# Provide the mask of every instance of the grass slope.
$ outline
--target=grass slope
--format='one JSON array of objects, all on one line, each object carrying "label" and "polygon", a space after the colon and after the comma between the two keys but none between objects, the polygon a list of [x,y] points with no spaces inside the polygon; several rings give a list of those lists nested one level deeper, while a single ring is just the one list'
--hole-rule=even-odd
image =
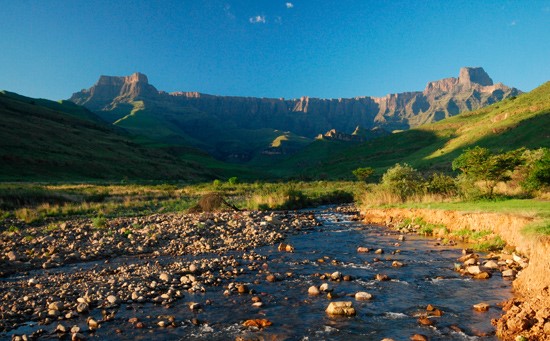
[{"label": "grass slope", "polygon": [[476,145],[504,151],[525,147],[529,148],[550,147],[550,81],[528,93],[505,100],[482,109],[471,112],[465,112],[454,117],[406,131],[395,133],[389,136],[372,140],[358,146],[326,141],[317,141],[278,165],[271,173],[275,176],[295,176],[298,169],[303,176],[311,178],[332,178],[345,179],[352,178],[351,171],[359,167],[375,167],[376,175],[380,175],[389,167],[399,162],[406,162],[420,169],[449,171],[451,162],[466,149]]},{"label": "grass slope", "polygon": [[[0,161],[0,181],[38,181],[45,180],[49,181],[86,180],[100,179],[119,180],[124,178],[135,179],[163,179],[198,180],[218,177],[215,171],[204,168],[199,162],[184,160],[162,149],[141,146],[132,141],[131,136],[122,134],[121,130],[105,123],[97,116],[83,108],[67,102],[55,102],[39,99],[34,99],[7,92],[0,92]],[[202,155],[195,155],[191,153],[195,159],[208,158]]]}]

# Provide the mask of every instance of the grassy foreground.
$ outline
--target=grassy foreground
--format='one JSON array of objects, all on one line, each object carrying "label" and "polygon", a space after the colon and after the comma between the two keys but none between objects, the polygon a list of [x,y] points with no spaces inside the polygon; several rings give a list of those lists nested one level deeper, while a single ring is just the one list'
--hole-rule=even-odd
[{"label": "grassy foreground", "polygon": [[83,217],[94,218],[128,216],[142,216],[156,213],[179,212],[185,211],[196,205],[200,197],[205,194],[214,192],[222,194],[231,204],[241,209],[285,210],[290,209],[297,209],[333,203],[353,202],[356,195],[364,191],[364,185],[353,182],[327,182],[323,181],[311,182],[264,183],[260,182],[241,184],[217,181],[193,185],[169,184],[38,184],[34,183],[0,184],[0,226],[7,224],[1,222],[18,220],[30,224],[38,224],[48,220],[58,220],[73,217]]}]

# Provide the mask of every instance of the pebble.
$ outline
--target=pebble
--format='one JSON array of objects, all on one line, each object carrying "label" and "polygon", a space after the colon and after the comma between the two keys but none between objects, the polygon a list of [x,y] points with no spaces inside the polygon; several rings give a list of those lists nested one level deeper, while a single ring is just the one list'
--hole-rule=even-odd
[{"label": "pebble", "polygon": [[473,266],[469,266],[466,268],[466,272],[472,275],[476,275],[482,272],[480,266],[475,265]]},{"label": "pebble", "polygon": [[117,297],[113,295],[109,295],[108,297],[107,295],[107,300],[109,303],[114,305],[114,304],[118,303],[118,299]]},{"label": "pebble", "polygon": [[339,272],[337,271],[333,273],[330,276],[330,277],[333,281],[340,280],[342,276],[343,275]]},{"label": "pebble", "polygon": [[166,282],[170,282],[171,280],[171,276],[167,273],[164,272],[160,274],[159,279],[162,281]]},{"label": "pebble", "polygon": [[390,279],[388,275],[384,274],[376,274],[375,277],[376,280],[381,281],[389,281]]},{"label": "pebble", "polygon": [[488,260],[490,261],[485,262],[483,266],[488,269],[499,269],[499,267],[498,263],[493,260]]},{"label": "pebble", "polygon": [[76,307],[77,312],[79,313],[83,313],[88,311],[89,309],[89,307],[87,303],[78,303]]},{"label": "pebble", "polygon": [[418,322],[420,325],[429,326],[433,325],[434,323],[432,320],[427,317],[420,317],[418,320]]},{"label": "pebble", "polygon": [[490,306],[486,303],[477,303],[479,304],[474,304],[473,307],[475,311],[483,312],[488,311]]},{"label": "pebble", "polygon": [[515,277],[517,272],[512,269],[507,269],[502,272],[502,276],[505,277]]},{"label": "pebble", "polygon": [[332,290],[329,285],[328,283],[323,283],[319,288],[320,291],[327,292],[332,291]]},{"label": "pebble", "polygon": [[90,317],[87,320],[88,327],[92,330],[97,329],[99,326],[99,324],[94,318]]}]

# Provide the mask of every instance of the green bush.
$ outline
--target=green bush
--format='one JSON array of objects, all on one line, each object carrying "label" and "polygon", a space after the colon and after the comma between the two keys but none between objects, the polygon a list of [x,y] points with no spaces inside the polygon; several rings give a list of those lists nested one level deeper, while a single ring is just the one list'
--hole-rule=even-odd
[{"label": "green bush", "polygon": [[101,216],[97,216],[97,217],[92,218],[92,223],[95,228],[105,228],[107,225],[107,221],[105,217]]},{"label": "green bush", "polygon": [[530,192],[543,189],[550,187],[550,149],[546,148],[540,148],[540,149],[532,151],[527,150],[523,155],[525,162],[524,172],[526,173],[525,177],[521,183],[522,188]]},{"label": "green bush", "polygon": [[398,163],[387,171],[382,178],[382,186],[384,187],[392,193],[399,196],[403,202],[408,198],[415,195],[423,194],[424,180],[420,173],[409,165],[405,163],[402,165]]},{"label": "green bush", "polygon": [[364,181],[367,182],[368,178],[372,176],[374,173],[374,169],[370,167],[365,167],[363,168],[358,168],[353,171],[352,172],[355,177],[360,181]]},{"label": "green bush", "polygon": [[228,182],[230,185],[234,185],[238,183],[238,178],[236,177],[232,177],[228,179]]},{"label": "green bush", "polygon": [[455,195],[457,194],[457,185],[454,178],[444,174],[440,173],[433,173],[430,177],[428,181],[426,189],[428,193],[434,194]]}]

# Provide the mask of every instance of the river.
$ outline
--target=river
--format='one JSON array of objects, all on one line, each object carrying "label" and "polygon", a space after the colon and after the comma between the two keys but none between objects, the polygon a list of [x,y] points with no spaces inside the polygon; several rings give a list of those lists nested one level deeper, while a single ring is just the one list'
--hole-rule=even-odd
[{"label": "river", "polygon": [[[244,260],[241,267],[242,272],[234,281],[246,284],[255,293],[223,295],[228,283],[207,287],[205,293],[185,293],[185,297],[168,307],[151,303],[135,303],[123,304],[114,311],[114,318],[92,333],[86,332],[85,321],[76,319],[66,323],[69,327],[77,323],[86,339],[133,340],[257,340],[380,340],[387,337],[396,340],[409,340],[413,334],[423,334],[431,340],[496,340],[490,321],[503,313],[497,304],[511,297],[511,282],[502,278],[498,271],[488,280],[474,280],[453,271],[454,265],[462,254],[460,246],[440,246],[436,239],[407,234],[403,241],[398,240],[399,234],[386,228],[351,220],[351,215],[325,208],[314,211],[322,225],[311,231],[289,237],[284,241],[294,247],[294,253],[278,251],[276,245],[257,248],[254,253],[267,257],[259,269],[248,270]],[[352,301],[357,313],[355,317],[330,317],[324,312],[330,301]],[[58,338],[53,329],[57,325],[41,326],[30,323],[0,336],[8,339],[15,335],[34,332],[41,327],[46,331],[41,338]],[[427,314],[426,308],[428,303],[442,311],[442,316],[429,318],[435,323],[431,326],[419,325],[418,318]],[[317,296],[308,296],[308,287],[327,283],[333,289],[330,300],[325,292]],[[273,324],[260,330],[243,327],[243,322],[249,319],[267,319]],[[135,257],[115,259],[108,264],[94,262],[95,267],[115,267],[118,262],[145,262],[149,260]],[[334,281],[319,278],[319,274],[330,274],[337,271],[352,277],[351,281]],[[168,315],[174,316],[178,322],[175,326],[159,328],[156,323]],[[353,295],[361,290],[374,295],[372,300],[356,301]],[[471,305],[481,302],[489,303],[490,309],[486,312],[475,312]],[[131,318],[137,318],[144,323],[144,328],[136,328],[127,321]],[[80,265],[70,265],[54,271],[79,271]],[[160,264],[174,262],[173,258],[161,257],[156,259]],[[389,281],[375,280],[376,273],[389,276]],[[252,306],[254,296],[261,298],[262,307]],[[193,310],[189,309],[189,302],[198,302],[202,308]],[[366,253],[357,253],[357,247],[367,247],[373,251]],[[268,273],[275,275],[276,282],[265,281]],[[92,314],[99,320],[102,315],[97,308]],[[391,266],[394,261],[404,263],[402,267]],[[383,249],[383,254],[374,254],[375,249]],[[233,256],[242,258],[242,254],[233,251]]]}]

